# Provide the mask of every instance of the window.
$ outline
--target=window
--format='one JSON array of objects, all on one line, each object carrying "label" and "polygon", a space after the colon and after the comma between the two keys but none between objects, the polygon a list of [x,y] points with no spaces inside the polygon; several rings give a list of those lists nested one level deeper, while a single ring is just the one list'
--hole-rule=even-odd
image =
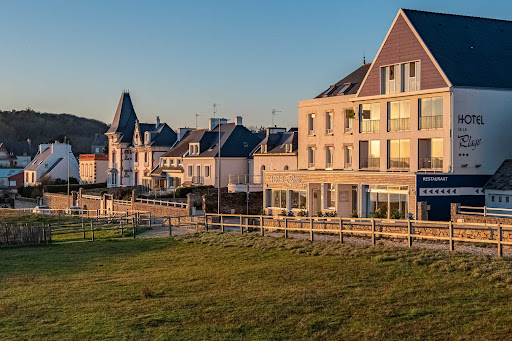
[{"label": "window", "polygon": [[360,133],[378,132],[380,129],[379,123],[380,117],[380,103],[372,103],[370,104],[364,104],[360,105]]},{"label": "window", "polygon": [[420,82],[419,78],[420,64],[419,60],[400,64],[395,64],[387,66],[381,67],[381,94],[392,94],[402,92],[416,91],[420,90]]},{"label": "window", "polygon": [[345,111],[344,124],[344,132],[347,133],[352,133],[353,120],[355,117],[355,110],[351,108],[350,108],[343,110]]},{"label": "window", "polygon": [[276,189],[272,189],[272,207],[274,207],[286,209],[287,207],[287,191],[285,190]]},{"label": "window", "polygon": [[500,202],[501,204],[502,200],[502,196],[500,196],[502,195],[498,196],[498,202]]},{"label": "window", "polygon": [[443,101],[442,97],[434,97],[430,98],[423,98],[419,99],[419,129],[438,129],[443,127]]},{"label": "window", "polygon": [[138,178],[138,171],[135,171],[134,176],[134,182],[135,186],[138,186],[139,179]]},{"label": "window", "polygon": [[190,143],[189,146],[189,155],[194,156],[195,156],[199,155],[200,151],[199,148],[199,143]]},{"label": "window", "polygon": [[332,135],[333,133],[333,112],[326,112],[326,134]]},{"label": "window", "polygon": [[410,129],[410,100],[404,100],[398,101],[388,102],[388,131],[402,131]]},{"label": "window", "polygon": [[508,196],[506,196],[506,203],[510,203],[509,202],[510,197]]},{"label": "window", "polygon": [[134,155],[134,162],[137,163],[138,163],[138,152],[135,152]]},{"label": "window", "polygon": [[422,139],[418,140],[419,152],[418,150],[419,164],[419,169],[436,169],[440,170],[443,169],[443,138],[434,138],[432,139]]},{"label": "window", "polygon": [[284,170],[289,170],[289,169],[288,165],[285,165],[284,168]]},{"label": "window", "polygon": [[376,169],[380,168],[380,140],[372,140],[370,141],[360,141],[360,168],[372,168]]},{"label": "window", "polygon": [[28,184],[29,180],[29,174],[27,171],[26,176],[25,182],[26,181]]},{"label": "window", "polygon": [[291,193],[291,208],[294,209],[298,209],[305,210],[306,208],[306,191],[298,191],[292,190]]},{"label": "window", "polygon": [[388,161],[388,169],[409,169],[410,163],[410,140],[406,139],[404,140],[389,140],[388,153],[389,156]]},{"label": "window", "polygon": [[352,168],[352,158],[353,146],[351,145],[346,145],[348,146],[344,146],[344,168]]},{"label": "window", "polygon": [[493,196],[495,195],[491,196],[491,201],[494,202],[495,200],[495,196]]},{"label": "window", "polygon": [[192,165],[188,165],[187,170],[188,174],[187,172],[187,175],[190,179],[193,175],[193,167]]},{"label": "window", "polygon": [[205,165],[204,168],[204,174],[205,178],[210,178],[211,174],[210,173],[210,167],[209,165]]},{"label": "window", "polygon": [[334,152],[333,151],[334,147],[332,146],[327,146],[326,149],[326,169],[332,169],[333,167],[333,156]]},{"label": "window", "polygon": [[315,114],[311,113],[312,114],[308,114],[308,135],[314,135],[315,133],[315,129],[314,124]]},{"label": "window", "polygon": [[345,94],[347,90],[351,87],[352,83],[344,83],[339,89],[337,92],[337,95],[341,95]]},{"label": "window", "polygon": [[144,154],[144,162],[147,163],[148,161],[148,154],[146,151]]},{"label": "window", "polygon": [[324,183],[325,193],[325,202],[324,206],[327,208],[334,209],[336,205],[336,193],[335,184],[331,183],[326,183],[325,185]]},{"label": "window", "polygon": [[35,181],[35,172],[30,173],[32,174],[31,177],[31,182],[34,183]]},{"label": "window", "polygon": [[308,147],[308,168],[314,168],[315,166],[315,147]]}]

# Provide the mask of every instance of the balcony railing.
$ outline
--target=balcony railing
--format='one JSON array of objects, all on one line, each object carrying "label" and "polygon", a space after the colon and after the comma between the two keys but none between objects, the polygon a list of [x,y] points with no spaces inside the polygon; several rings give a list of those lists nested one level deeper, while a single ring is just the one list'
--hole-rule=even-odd
[{"label": "balcony railing", "polygon": [[345,129],[344,127],[344,132],[348,134],[348,133],[352,133],[353,131],[352,127],[346,127]]},{"label": "balcony railing", "polygon": [[388,119],[388,129],[390,132],[401,131],[406,131],[410,130],[410,118],[401,118],[397,119]]},{"label": "balcony railing", "polygon": [[409,169],[410,165],[410,158],[390,158],[389,161],[389,169]]},{"label": "balcony railing", "polygon": [[333,163],[329,162],[327,162],[326,165],[326,169],[332,169],[333,167]]},{"label": "balcony railing", "polygon": [[205,184],[204,183],[204,177],[200,176],[193,176],[192,179],[192,184],[199,185]]},{"label": "balcony railing", "polygon": [[327,136],[328,135],[332,135],[333,133],[333,129],[327,128],[326,131]]},{"label": "balcony railing", "polygon": [[229,175],[228,177],[229,181],[228,185],[252,184],[261,184],[262,182],[262,176],[260,175],[255,175],[244,174],[240,175]]},{"label": "balcony railing", "polygon": [[380,158],[362,158],[361,161],[360,168],[363,169],[376,169],[380,168]]},{"label": "balcony railing", "polygon": [[309,129],[308,131],[308,135],[315,135],[315,133],[314,129]]},{"label": "balcony railing", "polygon": [[421,116],[419,121],[420,125],[419,129],[436,129],[443,128],[443,116],[441,115],[437,115],[435,116]]},{"label": "balcony railing", "polygon": [[363,133],[368,133],[379,132],[380,128],[380,124],[379,120],[363,120],[361,121],[360,122],[360,132]]},{"label": "balcony railing", "polygon": [[308,168],[314,168],[315,167],[315,163],[313,162],[309,162],[308,164]]},{"label": "balcony railing", "polygon": [[430,157],[426,158],[420,158],[419,161],[419,168],[422,169],[439,169],[439,170],[443,169],[443,158],[441,157]]},{"label": "balcony railing", "polygon": [[351,169],[352,167],[352,161],[348,162],[345,162],[344,164],[344,168],[347,169]]}]

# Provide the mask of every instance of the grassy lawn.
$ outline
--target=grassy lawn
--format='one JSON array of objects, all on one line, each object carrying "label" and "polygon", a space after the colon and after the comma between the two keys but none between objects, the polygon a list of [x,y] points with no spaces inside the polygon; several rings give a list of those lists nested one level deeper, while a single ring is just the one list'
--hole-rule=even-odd
[{"label": "grassy lawn", "polygon": [[382,246],[364,247],[251,236],[206,233],[166,239],[140,240],[131,239],[0,249],[0,339],[5,340],[60,340],[64,339],[87,340],[111,339],[146,340],[286,340],[340,340],[509,339],[512,320],[511,260],[437,252],[419,249],[389,249]]}]

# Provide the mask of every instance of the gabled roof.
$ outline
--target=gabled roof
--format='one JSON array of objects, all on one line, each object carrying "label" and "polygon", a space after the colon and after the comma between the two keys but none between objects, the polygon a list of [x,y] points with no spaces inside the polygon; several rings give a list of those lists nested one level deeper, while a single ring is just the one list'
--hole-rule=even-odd
[{"label": "gabled roof", "polygon": [[52,154],[52,148],[49,146],[40,153],[36,154],[36,155],[29,165],[25,166],[25,170],[36,171],[39,166],[47,158]]},{"label": "gabled roof", "polygon": [[364,64],[354,71],[321,93],[315,98],[329,97],[333,97],[337,96],[344,95],[356,94],[359,88],[371,65],[372,64]]},{"label": "gabled roof", "polygon": [[149,145],[154,146],[171,146],[175,143],[177,138],[177,134],[165,123],[160,123],[156,129],[153,125],[153,130],[150,130],[156,134],[157,134],[149,144]]},{"label": "gabled roof", "polygon": [[30,144],[26,141],[2,141],[4,142],[0,142],[0,146],[4,146],[8,152],[13,154],[15,156],[29,156],[31,155],[31,151]]},{"label": "gabled roof", "polygon": [[126,143],[131,143],[133,138],[133,134],[135,126],[135,122],[137,118],[129,93],[123,92],[120,99],[113,121],[109,129],[106,134],[113,133],[118,133],[122,134],[121,142]]},{"label": "gabled roof", "polygon": [[91,145],[94,146],[106,146],[108,143],[108,137],[103,134],[97,134],[99,133],[95,134],[95,137]]},{"label": "gabled roof", "polygon": [[[290,129],[289,131],[285,132],[276,133],[267,135],[256,147],[251,153],[251,155],[281,154],[290,153],[286,151],[286,144],[292,144],[292,153],[296,153],[298,149],[298,131]],[[267,153],[261,153],[261,145],[267,145]]]},{"label": "gabled roof", "polygon": [[402,9],[404,13],[453,86],[500,88],[512,88],[512,68],[508,67],[512,56],[512,21],[501,20],[421,11],[406,9]]},{"label": "gabled roof", "polygon": [[506,159],[501,165],[492,177],[488,181],[484,187],[484,189],[507,190],[512,190],[512,159]]},{"label": "gabled roof", "polygon": [[[262,139],[243,126],[232,123],[221,124],[220,136],[221,140],[221,157],[248,157],[253,149]],[[186,157],[216,157],[218,153],[219,127],[217,126],[211,131],[204,129],[198,129],[187,132],[184,138],[180,141],[169,151],[161,157],[182,157],[186,155],[189,150],[189,143],[199,143],[200,149],[199,155]]]}]

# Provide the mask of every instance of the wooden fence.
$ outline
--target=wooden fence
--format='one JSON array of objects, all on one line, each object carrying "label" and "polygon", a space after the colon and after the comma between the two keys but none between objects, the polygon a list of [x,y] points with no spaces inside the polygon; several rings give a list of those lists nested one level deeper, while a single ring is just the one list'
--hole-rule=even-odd
[{"label": "wooden fence", "polygon": [[451,252],[455,247],[455,242],[476,243],[488,244],[497,246],[497,252],[498,256],[503,256],[503,246],[512,246],[512,225],[467,223],[436,221],[402,220],[397,220],[366,218],[353,218],[279,217],[220,214],[205,214],[204,230],[216,228],[224,232],[228,229],[238,229],[242,235],[245,231],[258,230],[264,237],[265,231],[282,232],[287,239],[290,232],[308,233],[310,241],[314,241],[315,234],[325,234],[336,235],[339,242],[344,243],[344,236],[366,236],[371,238],[371,243],[375,246],[377,238],[389,238],[406,240],[408,247],[412,246],[415,240],[427,240],[448,242]]}]

